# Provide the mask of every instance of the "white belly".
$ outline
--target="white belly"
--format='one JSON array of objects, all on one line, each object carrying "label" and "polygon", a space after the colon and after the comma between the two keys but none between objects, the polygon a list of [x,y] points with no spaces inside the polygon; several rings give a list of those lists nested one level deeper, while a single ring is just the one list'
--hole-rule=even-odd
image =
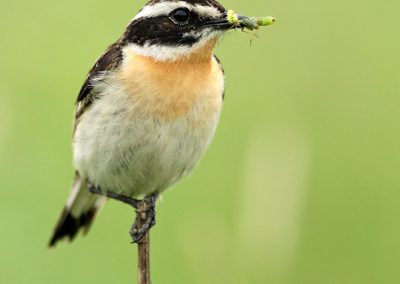
[{"label": "white belly", "polygon": [[147,108],[140,104],[132,103],[132,98],[119,86],[105,86],[102,90],[102,94],[82,116],[76,129],[74,140],[74,163],[80,174],[103,191],[109,191],[137,198],[156,192],[161,192],[191,171],[202,156],[207,148],[213,136],[219,117],[222,102],[222,98],[217,99],[217,106],[214,111],[210,112],[208,94],[199,94],[198,99],[190,111],[173,118],[163,119],[149,112]]}]

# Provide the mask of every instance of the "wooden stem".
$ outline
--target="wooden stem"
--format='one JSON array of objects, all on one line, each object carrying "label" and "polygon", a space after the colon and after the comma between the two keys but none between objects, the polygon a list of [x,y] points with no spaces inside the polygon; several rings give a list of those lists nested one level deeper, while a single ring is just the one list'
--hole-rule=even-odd
[{"label": "wooden stem", "polygon": [[[151,284],[150,273],[150,232],[148,231],[141,239],[138,243],[138,284]],[[147,210],[149,206],[147,202],[142,202],[139,208],[137,209],[136,222],[138,228],[141,228],[145,222],[147,217]]]}]

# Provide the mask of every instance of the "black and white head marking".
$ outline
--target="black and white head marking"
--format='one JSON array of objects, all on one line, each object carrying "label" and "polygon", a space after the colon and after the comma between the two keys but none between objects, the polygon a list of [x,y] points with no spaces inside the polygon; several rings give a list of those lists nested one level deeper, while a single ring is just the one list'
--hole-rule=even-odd
[{"label": "black and white head marking", "polygon": [[202,46],[213,39],[219,38],[224,32],[222,29],[217,29],[210,26],[205,26],[205,24],[212,21],[216,21],[226,16],[226,10],[218,2],[211,0],[161,1],[150,1],[133,19],[126,29],[123,39],[126,43],[126,48],[132,49],[136,53],[141,55],[155,58],[157,60],[173,60],[189,54],[194,50]]},{"label": "black and white head marking", "polygon": [[[222,35],[225,30],[232,28],[227,24],[226,17],[226,9],[214,0],[187,0],[183,1],[169,0],[152,0],[142,9],[138,13],[129,24],[121,38],[109,47],[105,53],[100,57],[89,73],[81,89],[77,99],[76,125],[81,116],[91,105],[96,98],[96,93],[93,89],[94,85],[109,73],[115,71],[122,64],[124,55],[124,50],[128,49],[132,49],[135,53],[162,61],[165,60],[175,60],[189,54],[194,50],[201,47],[211,39],[215,39]],[[183,11],[189,13],[188,17]]]}]

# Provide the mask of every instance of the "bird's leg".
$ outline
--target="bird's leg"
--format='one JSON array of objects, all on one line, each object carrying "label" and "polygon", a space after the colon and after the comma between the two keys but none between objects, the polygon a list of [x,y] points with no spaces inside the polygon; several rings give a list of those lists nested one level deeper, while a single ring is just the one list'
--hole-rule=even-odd
[{"label": "bird's leg", "polygon": [[155,216],[156,214],[155,207],[158,194],[154,194],[146,197],[142,200],[138,200],[133,198],[122,195],[109,192],[103,192],[97,187],[92,186],[88,189],[92,193],[100,195],[105,196],[112,199],[117,200],[130,205],[136,209],[136,217],[135,221],[131,227],[130,234],[134,243],[138,243],[142,238],[155,224]]},{"label": "bird's leg", "polygon": [[156,194],[145,197],[142,201],[140,201],[138,208],[136,208],[136,218],[134,223],[131,228],[130,232],[131,238],[132,236],[133,243],[138,243],[156,223],[155,218],[156,213],[155,208],[157,198]]},{"label": "bird's leg", "polygon": [[93,187],[93,186],[89,188],[89,190],[90,192],[95,194],[105,196],[112,199],[117,200],[130,205],[136,209],[138,208],[140,203],[142,202],[141,200],[133,199],[133,198],[118,194],[113,193],[108,191],[104,193],[97,187]]}]

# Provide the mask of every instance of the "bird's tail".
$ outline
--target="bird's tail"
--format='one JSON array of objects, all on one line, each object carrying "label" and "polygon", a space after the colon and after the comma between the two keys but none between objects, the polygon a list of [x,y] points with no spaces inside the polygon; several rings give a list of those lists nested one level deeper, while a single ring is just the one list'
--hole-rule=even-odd
[{"label": "bird's tail", "polygon": [[83,229],[85,234],[89,229],[91,224],[99,208],[104,204],[105,198],[91,193],[87,190],[86,182],[80,177],[79,173],[76,173],[72,189],[68,200],[60,216],[55,228],[51,239],[49,243],[49,247],[53,247],[57,242],[67,236],[71,242],[80,229]]}]

